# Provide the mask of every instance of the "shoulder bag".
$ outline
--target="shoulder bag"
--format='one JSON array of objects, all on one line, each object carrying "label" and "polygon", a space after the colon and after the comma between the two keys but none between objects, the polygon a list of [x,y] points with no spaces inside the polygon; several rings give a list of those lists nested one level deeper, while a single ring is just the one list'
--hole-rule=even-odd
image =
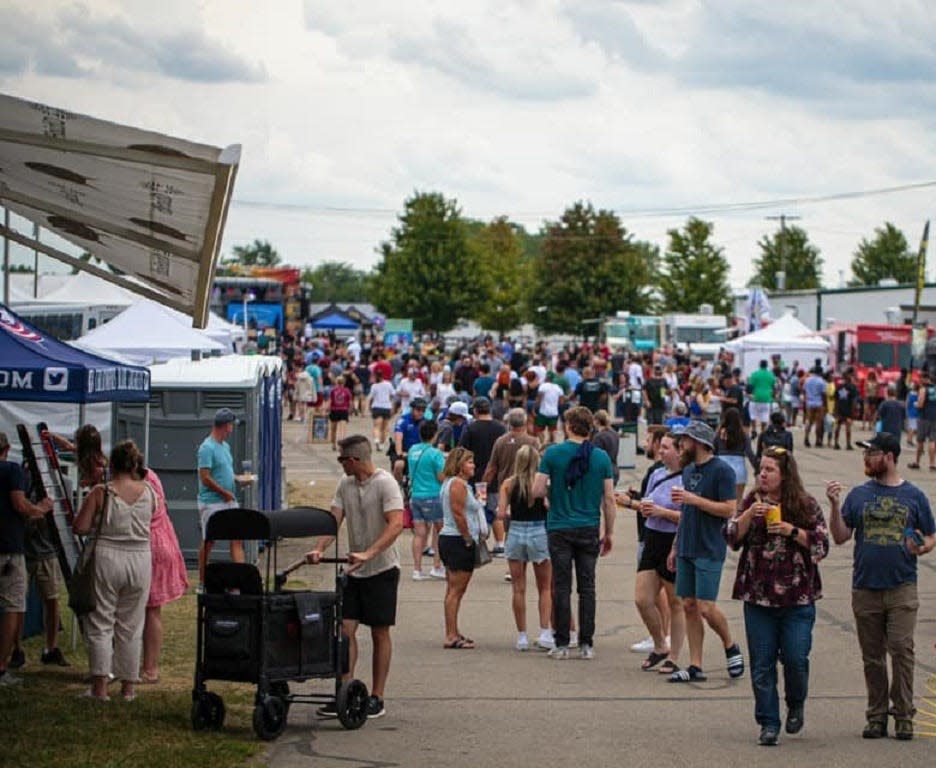
[{"label": "shoulder bag", "polygon": [[89,614],[96,609],[96,595],[94,590],[95,556],[96,545],[112,494],[111,489],[105,485],[105,499],[103,507],[97,518],[97,522],[90,538],[86,543],[70,579],[67,584],[69,608],[79,617]]}]

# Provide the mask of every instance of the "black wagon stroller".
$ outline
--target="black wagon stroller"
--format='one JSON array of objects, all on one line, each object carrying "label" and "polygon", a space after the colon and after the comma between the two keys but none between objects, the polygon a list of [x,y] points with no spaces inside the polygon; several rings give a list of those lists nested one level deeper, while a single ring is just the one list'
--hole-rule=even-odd
[{"label": "black wagon stroller", "polygon": [[[197,597],[197,643],[191,719],[194,730],[221,729],[226,712],[221,696],[206,689],[208,679],[256,684],[253,726],[258,737],[267,741],[278,737],[285,726],[291,704],[335,704],[339,721],[346,729],[357,729],[365,723],[368,690],[360,680],[341,680],[348,667],[348,643],[341,633],[345,574],[340,565],[348,560],[340,558],[322,558],[322,562],[335,563],[335,592],[283,590],[286,573],[277,571],[276,556],[279,539],[337,535],[337,524],[330,512],[308,506],[265,512],[242,508],[218,511],[210,517],[205,534],[208,540],[252,540],[268,542],[265,580],[255,564],[221,562],[206,565],[204,592]],[[316,678],[334,678],[333,693],[297,693],[290,690],[289,682],[301,682]]]}]

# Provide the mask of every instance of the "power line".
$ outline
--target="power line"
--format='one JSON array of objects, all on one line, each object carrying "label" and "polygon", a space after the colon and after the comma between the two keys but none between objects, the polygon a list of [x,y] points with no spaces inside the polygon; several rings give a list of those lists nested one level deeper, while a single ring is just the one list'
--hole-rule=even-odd
[{"label": "power line", "polygon": [[[921,190],[936,187],[936,180],[901,185],[819,195],[793,197],[751,201],[648,208],[639,208],[620,206],[613,209],[619,217],[646,218],[705,214],[754,212],[766,208],[810,205],[819,203],[866,198]],[[320,204],[282,203],[241,199],[236,198],[231,202],[234,206],[253,209],[304,212],[339,215],[378,216],[396,215],[399,211],[394,209],[370,207],[334,206]],[[547,212],[520,211],[511,215],[521,218],[546,218],[557,215],[555,211]]]}]

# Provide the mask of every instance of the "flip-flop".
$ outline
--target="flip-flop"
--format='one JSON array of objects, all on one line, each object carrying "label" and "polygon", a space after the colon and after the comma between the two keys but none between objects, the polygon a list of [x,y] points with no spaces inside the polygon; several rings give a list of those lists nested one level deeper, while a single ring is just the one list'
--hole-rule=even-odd
[{"label": "flip-flop", "polygon": [[651,670],[667,658],[669,652],[657,652],[653,651],[648,656],[641,664],[641,669],[645,671]]},{"label": "flip-flop", "polygon": [[656,671],[662,675],[671,675],[676,672],[680,669],[678,665],[671,660],[665,660]]},{"label": "flip-flop", "polygon": [[140,674],[139,679],[139,683],[148,685],[157,684],[161,681],[158,675],[152,676]]},{"label": "flip-flop", "polygon": [[452,641],[443,645],[443,648],[447,649],[470,650],[475,649],[475,645],[470,639],[459,637]]}]

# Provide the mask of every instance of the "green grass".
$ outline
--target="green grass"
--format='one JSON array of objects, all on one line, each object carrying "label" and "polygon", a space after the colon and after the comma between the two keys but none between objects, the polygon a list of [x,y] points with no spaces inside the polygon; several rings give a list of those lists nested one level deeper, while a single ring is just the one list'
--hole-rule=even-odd
[{"label": "green grass", "polygon": [[251,726],[254,686],[211,681],[208,688],[222,695],[227,713],[223,730],[194,732],[190,718],[195,653],[196,605],[193,593],[163,608],[164,638],[159,685],[138,685],[136,701],[125,702],[119,698],[119,683],[111,684],[111,702],[98,702],[78,697],[88,687],[83,681],[88,668],[82,641],[71,651],[67,620],[59,642],[72,665],[66,668],[42,666],[39,662],[42,640],[39,636],[26,641],[27,666],[15,673],[24,679],[21,686],[0,689],[0,720],[3,724],[4,742],[0,764],[33,768],[83,766],[98,768],[144,766],[173,766],[222,768],[245,765],[264,750],[265,744],[257,740]]}]

